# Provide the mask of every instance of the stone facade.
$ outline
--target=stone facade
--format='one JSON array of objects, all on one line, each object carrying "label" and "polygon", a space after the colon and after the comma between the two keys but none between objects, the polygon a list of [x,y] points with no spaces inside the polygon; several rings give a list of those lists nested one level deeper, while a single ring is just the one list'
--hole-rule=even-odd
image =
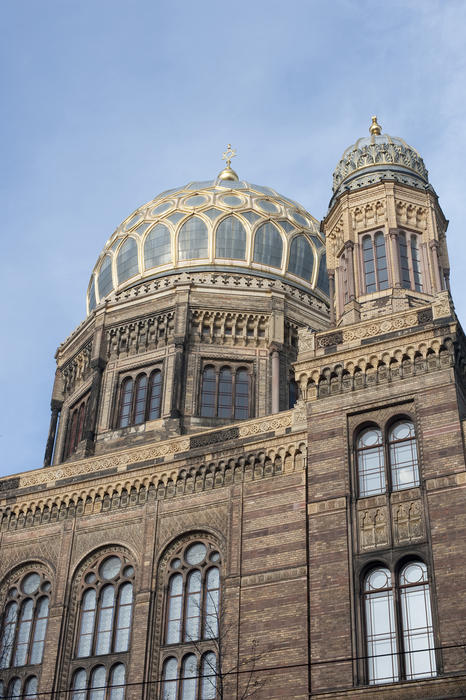
[{"label": "stone facade", "polygon": [[[129,285],[98,306],[58,350],[51,423],[44,467],[0,480],[0,593],[4,631],[11,602],[31,571],[50,582],[48,623],[41,662],[16,664],[0,650],[0,679],[6,688],[13,678],[23,690],[34,675],[40,697],[83,699],[93,695],[70,690],[81,672],[89,681],[100,664],[108,681],[117,665],[126,667],[121,696],[105,690],[105,698],[181,698],[181,681],[167,682],[170,658],[182,675],[189,655],[201,660],[213,650],[217,657],[216,693],[202,697],[274,699],[285,698],[466,698],[466,658],[464,632],[466,593],[465,342],[447,287],[446,222],[431,187],[422,189],[384,171],[382,179],[344,190],[344,181],[358,165],[348,161],[324,223],[330,284],[330,301],[285,280],[243,271],[176,271],[156,280]],[[431,672],[410,678],[405,623],[397,612],[397,671],[389,683],[371,676],[365,589],[368,573],[379,567],[398,577],[404,565],[420,561],[427,571],[431,610]],[[170,584],[191,543],[201,543],[221,571],[221,611],[218,634],[168,643]],[[85,608],[83,593],[110,557],[118,558],[134,593],[129,646],[100,653],[78,654]],[[392,482],[369,493],[362,492],[358,440],[362,430],[374,425],[383,437],[402,419],[414,427],[420,475],[405,489]],[[202,415],[203,366],[248,368],[248,419]],[[120,426],[122,383],[155,370],[163,374],[159,418]],[[368,294],[366,260],[361,256],[362,234],[384,233],[388,283]],[[416,257],[412,251],[409,288],[398,236],[407,228],[419,244],[423,288],[416,289]],[[79,438],[70,450],[72,415],[78,427],[80,405],[84,406]],[[402,610],[400,583],[393,583],[394,610]],[[288,409],[290,381],[300,392],[294,408]],[[372,141],[370,167],[374,166],[381,141]],[[422,178],[428,178],[422,161],[412,156]],[[394,141],[386,153],[403,153]],[[392,447],[385,452],[386,467],[392,458]],[[201,697],[201,689],[185,697]]]}]

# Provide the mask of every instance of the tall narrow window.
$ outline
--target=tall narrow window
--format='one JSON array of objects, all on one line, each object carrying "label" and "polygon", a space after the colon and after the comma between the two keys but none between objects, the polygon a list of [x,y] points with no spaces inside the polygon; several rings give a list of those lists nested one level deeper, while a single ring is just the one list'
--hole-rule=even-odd
[{"label": "tall narrow window", "polygon": [[393,590],[391,575],[388,569],[381,567],[373,570],[366,578],[365,585],[365,606],[366,634],[368,665],[368,679],[371,684],[398,681],[399,672],[398,667],[396,627]]},{"label": "tall narrow window", "polygon": [[120,406],[119,427],[127,427],[131,422],[132,405],[133,395],[133,380],[128,377],[123,381],[121,389]]},{"label": "tall narrow window", "polygon": [[220,222],[216,232],[216,257],[222,258],[242,260],[246,260],[246,232],[242,223],[235,216],[230,216]]},{"label": "tall narrow window", "polygon": [[225,367],[220,370],[218,392],[218,406],[217,413],[220,418],[230,418],[232,415],[232,374],[229,367]]},{"label": "tall narrow window", "polygon": [[144,264],[145,270],[161,265],[165,264],[171,261],[171,239],[169,229],[163,224],[160,223],[151,229],[145,241],[144,248]]},{"label": "tall narrow window", "polygon": [[43,573],[31,572],[18,579],[10,588],[8,592],[0,639],[0,668],[19,667],[42,663],[45,636],[47,627],[51,584]]},{"label": "tall narrow window", "polygon": [[249,416],[249,395],[250,391],[249,386],[249,376],[246,369],[239,369],[236,374],[235,381],[235,419],[247,419]]},{"label": "tall narrow window", "polygon": [[135,392],[134,421],[134,424],[138,424],[143,423],[145,419],[146,407],[147,378],[145,374],[140,376],[136,379]]},{"label": "tall narrow window", "polygon": [[[215,641],[218,637],[221,620],[221,596],[220,573],[221,560],[219,551],[209,541],[195,541],[180,546],[173,551],[168,567],[168,585],[166,605],[166,622],[162,649],[166,648],[168,652],[162,662],[162,699],[167,700],[192,700],[196,698],[208,700],[216,698],[217,658]],[[177,650],[175,658],[173,647]]]},{"label": "tall narrow window", "polygon": [[403,288],[408,289],[413,289],[420,292],[423,290],[422,279],[421,264],[418,243],[418,238],[417,234],[401,231],[398,235],[398,247],[400,260],[401,276],[401,283]]},{"label": "tall narrow window", "polygon": [[288,269],[288,271],[310,282],[313,273],[314,257],[312,249],[308,241],[304,235],[298,235],[291,241]]},{"label": "tall narrow window", "polygon": [[255,262],[273,267],[280,268],[282,264],[283,242],[280,234],[276,226],[270,222],[260,225],[256,232],[254,242],[254,253],[253,258]]},{"label": "tall narrow window", "polygon": [[128,279],[137,274],[139,270],[138,263],[138,247],[135,238],[129,237],[122,246],[119,251],[117,259],[117,268],[118,284],[121,284]]},{"label": "tall narrow window", "polygon": [[87,410],[88,396],[85,396],[76,404],[70,409],[70,417],[65,440],[64,455],[64,459],[66,459],[74,452],[75,452],[84,435],[84,428]]},{"label": "tall narrow window", "polygon": [[98,284],[99,296],[101,300],[110,293],[113,289],[112,264],[112,260],[110,256],[106,255],[101,265],[98,277]]},{"label": "tall narrow window", "polygon": [[411,285],[408,256],[408,248],[406,242],[406,236],[404,232],[401,232],[398,237],[400,259],[401,277],[402,287],[410,289]]},{"label": "tall narrow window", "polygon": [[357,442],[357,460],[359,480],[359,492],[360,496],[367,496],[384,492],[385,490],[385,477],[384,450],[381,430],[375,427],[371,427],[364,430],[360,435]]},{"label": "tall narrow window", "polygon": [[198,217],[193,216],[184,223],[181,228],[178,237],[178,260],[184,260],[204,258],[208,258],[208,233],[206,225],[203,220]]},{"label": "tall narrow window", "polygon": [[213,366],[206,366],[203,372],[202,383],[201,406],[201,416],[212,417],[216,415],[216,374]]},{"label": "tall narrow window", "polygon": [[362,247],[364,274],[364,279],[365,293],[371,293],[388,288],[388,273],[384,235],[380,230],[372,235],[365,235],[362,240]]},{"label": "tall narrow window", "polygon": [[422,291],[421,270],[419,253],[417,236],[411,234],[411,254],[413,271],[413,275],[414,289],[420,292]]},{"label": "tall narrow window", "polygon": [[148,420],[154,420],[160,417],[161,407],[162,374],[160,370],[155,370],[150,377],[149,392],[148,415]]},{"label": "tall narrow window", "polygon": [[414,426],[411,421],[399,421],[393,426],[389,432],[389,445],[392,487],[395,490],[410,488],[419,484],[419,477],[417,447]]},{"label": "tall narrow window", "polygon": [[372,684],[393,682],[404,679],[410,680],[436,676],[436,665],[429,584],[426,565],[419,561],[412,561],[402,567],[395,582],[388,568],[378,567],[374,569],[366,576],[364,588],[364,600],[368,681]]}]

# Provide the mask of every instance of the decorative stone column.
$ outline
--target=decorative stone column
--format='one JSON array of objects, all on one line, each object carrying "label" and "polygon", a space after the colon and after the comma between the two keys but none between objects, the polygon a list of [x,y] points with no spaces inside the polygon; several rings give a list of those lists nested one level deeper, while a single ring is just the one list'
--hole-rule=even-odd
[{"label": "decorative stone column", "polygon": [[52,459],[55,443],[57,424],[63,401],[52,399],[51,402],[51,415],[49,431],[46,446],[43,465],[45,467],[50,466]]},{"label": "decorative stone column", "polygon": [[390,229],[389,233],[390,245],[391,269],[392,286],[396,288],[400,288],[401,286],[400,265],[399,263],[398,246],[397,237],[398,235],[396,230]]},{"label": "decorative stone column", "polygon": [[436,293],[442,291],[442,286],[440,278],[439,250],[439,243],[435,240],[431,240],[429,245],[431,252],[431,258],[433,270],[433,279]]},{"label": "decorative stone column", "polygon": [[354,257],[353,253],[354,245],[352,241],[347,241],[345,244],[345,249],[347,265],[347,273],[348,295],[349,301],[354,300],[355,296],[355,286],[354,263]]},{"label": "decorative stone column", "polygon": [[90,361],[90,366],[93,371],[93,375],[87,407],[83,433],[83,440],[85,440],[85,456],[93,454],[98,411],[100,398],[103,372],[107,363],[100,356]]},{"label": "decorative stone column", "polygon": [[330,309],[330,322],[331,326],[335,326],[335,270],[328,270],[329,284]]},{"label": "decorative stone column", "polygon": [[279,408],[280,379],[280,358],[278,350],[274,347],[271,352],[272,374],[272,390],[271,394],[272,400],[272,413],[278,413],[280,409]]}]

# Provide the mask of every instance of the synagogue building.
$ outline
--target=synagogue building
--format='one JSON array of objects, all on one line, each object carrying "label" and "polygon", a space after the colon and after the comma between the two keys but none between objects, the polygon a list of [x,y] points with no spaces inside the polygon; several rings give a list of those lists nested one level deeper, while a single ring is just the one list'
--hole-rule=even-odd
[{"label": "synagogue building", "polygon": [[235,152],[228,148],[225,167],[214,180],[193,181],[162,193],[133,212],[107,240],[93,270],[87,292],[87,317],[58,348],[44,466],[0,480],[0,698],[71,700],[254,700],[466,698],[466,466],[465,339],[450,296],[445,218],[421,155],[401,138],[385,135],[374,116],[368,133],[346,149],[335,169],[328,213],[320,223],[297,202],[268,187],[241,180],[230,164]]}]

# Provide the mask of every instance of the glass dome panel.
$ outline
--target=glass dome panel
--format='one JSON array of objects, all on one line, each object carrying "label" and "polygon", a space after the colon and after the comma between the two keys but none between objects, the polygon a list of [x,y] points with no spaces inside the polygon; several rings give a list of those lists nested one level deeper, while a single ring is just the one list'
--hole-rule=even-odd
[{"label": "glass dome panel", "polygon": [[178,240],[178,256],[179,260],[187,260],[191,259],[204,258],[208,257],[208,233],[206,225],[199,217],[194,216],[184,223],[180,230]]},{"label": "glass dome panel", "polygon": [[208,180],[210,181],[195,181],[188,184],[188,186],[184,189],[191,190],[196,190],[205,189],[209,188],[213,186],[213,181]]},{"label": "glass dome panel", "polygon": [[268,187],[256,185],[257,184],[251,184],[251,187],[255,190],[264,194],[269,195],[276,196],[277,194],[274,190]]},{"label": "glass dome panel", "polygon": [[203,213],[207,215],[213,220],[215,220],[219,215],[223,213],[220,209],[212,208],[211,208],[207,210],[203,212]]},{"label": "glass dome panel", "polygon": [[100,299],[108,295],[114,288],[112,274],[112,261],[110,256],[106,255],[100,268],[98,279],[98,287]]},{"label": "glass dome panel", "polygon": [[220,223],[217,229],[216,238],[216,257],[223,258],[231,258],[241,260],[246,260],[246,232],[242,223],[235,216],[229,216]]},{"label": "glass dome panel", "polygon": [[142,235],[148,228],[151,224],[150,222],[145,222],[141,224],[132,232],[133,234],[135,233],[139,235]]},{"label": "glass dome panel", "polygon": [[130,237],[123,245],[118,253],[117,262],[117,269],[118,283],[120,284],[128,279],[138,273],[138,252],[136,240]]},{"label": "glass dome panel", "polygon": [[91,287],[90,285],[89,294],[89,310],[92,311],[96,306],[96,301],[95,284],[95,280],[96,279],[92,278]]},{"label": "glass dome panel", "polygon": [[302,226],[308,227],[309,223],[307,219],[303,216],[297,212],[292,211],[291,214],[292,218],[299,224]]},{"label": "glass dome panel", "polygon": [[256,232],[254,244],[254,262],[260,263],[274,267],[281,268],[283,245],[281,236],[276,227],[272,223],[268,222],[261,225]]},{"label": "glass dome panel", "polygon": [[223,180],[225,181],[220,181],[216,182],[215,187],[225,189],[247,189],[248,186],[246,182],[242,181]]},{"label": "glass dome panel", "polygon": [[166,226],[160,223],[151,229],[145,241],[144,248],[144,269],[147,270],[157,266],[165,264],[171,261],[171,241],[170,232]]},{"label": "glass dome panel", "polygon": [[259,199],[256,203],[259,208],[264,211],[270,213],[277,213],[279,210],[276,204],[268,200],[263,199]]},{"label": "glass dome panel", "polygon": [[286,232],[290,233],[296,230],[296,227],[290,222],[286,220],[281,220],[278,222]]},{"label": "glass dome panel", "polygon": [[124,230],[128,230],[129,229],[133,226],[142,218],[140,213],[137,213],[131,217],[124,226]]},{"label": "glass dome panel", "polygon": [[325,294],[329,295],[329,281],[326,264],[326,254],[324,253],[321,257],[319,271],[318,276],[317,285]]},{"label": "glass dome panel", "polygon": [[173,203],[171,202],[165,202],[155,207],[151,212],[152,215],[157,216],[161,215],[169,210],[173,207]]},{"label": "glass dome panel", "polygon": [[237,207],[242,205],[243,204],[243,200],[239,197],[232,195],[226,195],[221,198],[222,203],[227,205],[228,206],[233,207]]},{"label": "glass dome panel", "polygon": [[183,218],[187,215],[186,214],[181,212],[175,212],[175,213],[167,217],[167,219],[175,225]]},{"label": "glass dome panel", "polygon": [[193,207],[199,206],[207,202],[207,198],[201,195],[194,195],[184,200],[184,203],[186,206]]},{"label": "glass dome panel", "polygon": [[245,218],[252,224],[256,223],[258,220],[262,218],[260,215],[255,212],[251,211],[247,211],[245,212],[241,212],[241,215]]},{"label": "glass dome panel", "polygon": [[299,235],[292,240],[288,268],[289,272],[309,281],[311,278],[313,270],[314,256],[310,244],[303,235]]}]

